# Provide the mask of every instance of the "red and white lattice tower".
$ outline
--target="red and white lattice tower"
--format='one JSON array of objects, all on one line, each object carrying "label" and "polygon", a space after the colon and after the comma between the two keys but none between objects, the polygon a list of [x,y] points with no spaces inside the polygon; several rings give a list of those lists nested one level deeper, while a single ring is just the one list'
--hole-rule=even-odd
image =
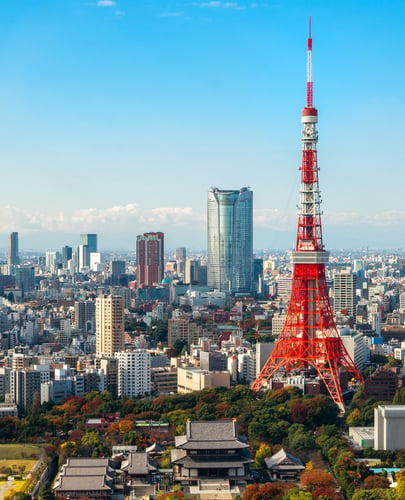
[{"label": "red and white lattice tower", "polygon": [[307,104],[302,113],[303,130],[302,135],[303,150],[302,157],[300,193],[298,212],[298,226],[296,248],[291,254],[291,259],[294,269],[292,289],[288,311],[282,332],[270,356],[251,388],[258,391],[278,370],[283,369],[287,371],[305,369],[312,366],[324,382],[332,398],[339,407],[344,410],[338,367],[342,367],[360,383],[364,380],[346,350],[337,331],[330,306],[324,265],[328,262],[329,253],[325,251],[322,238],[320,196],[318,179],[317,148],[318,134],[315,126],[318,121],[318,112],[313,106],[312,55],[311,20],[310,19],[308,45],[307,90]]}]

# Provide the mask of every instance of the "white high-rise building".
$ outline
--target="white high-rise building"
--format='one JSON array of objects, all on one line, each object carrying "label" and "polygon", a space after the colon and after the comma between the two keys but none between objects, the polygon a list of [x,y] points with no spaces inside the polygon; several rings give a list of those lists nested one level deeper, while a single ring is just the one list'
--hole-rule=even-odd
[{"label": "white high-rise building", "polygon": [[114,356],[115,353],[124,350],[124,330],[125,324],[124,305],[124,301],[122,297],[109,295],[110,296],[99,296],[96,300],[96,352],[97,356]]},{"label": "white high-rise building", "polygon": [[352,330],[345,328],[338,332],[345,347],[347,352],[360,372],[364,367],[365,362],[368,357],[367,351],[368,351],[364,336],[362,333]]},{"label": "white high-rise building", "polygon": [[142,349],[132,351],[115,352],[115,357],[118,361],[118,397],[124,397],[129,398],[143,395],[150,394],[151,390],[151,366],[150,353]]},{"label": "white high-rise building", "polygon": [[357,277],[349,270],[343,270],[336,273],[334,277],[334,314],[343,314],[347,316],[355,316],[356,294],[356,281]]}]

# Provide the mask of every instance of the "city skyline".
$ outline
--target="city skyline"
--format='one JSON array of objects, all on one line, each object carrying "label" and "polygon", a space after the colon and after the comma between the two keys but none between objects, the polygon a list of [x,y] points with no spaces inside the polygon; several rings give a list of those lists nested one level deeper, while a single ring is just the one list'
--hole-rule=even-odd
[{"label": "city skyline", "polygon": [[288,6],[257,2],[149,2],[72,0],[64,3],[41,1],[33,3],[23,1],[0,5],[0,61],[2,65],[2,172],[4,185],[13,186],[18,171],[18,189],[6,189],[0,205],[0,237],[5,241],[10,232],[19,231],[21,250],[54,248],[75,243],[78,233],[99,233],[102,248],[135,249],[136,234],[152,231],[164,231],[168,247],[206,248],[205,194],[213,184],[229,189],[248,184],[255,194],[254,227],[254,248],[292,248],[296,229],[297,166],[300,162],[298,117],[303,97],[303,41],[306,37],[308,15],[312,14],[316,44],[314,90],[320,113],[320,176],[325,195],[324,235],[327,248],[375,247],[404,247],[405,213],[402,206],[403,158],[400,130],[404,101],[402,83],[405,66],[401,53],[405,8],[401,3],[355,2],[288,2]]}]

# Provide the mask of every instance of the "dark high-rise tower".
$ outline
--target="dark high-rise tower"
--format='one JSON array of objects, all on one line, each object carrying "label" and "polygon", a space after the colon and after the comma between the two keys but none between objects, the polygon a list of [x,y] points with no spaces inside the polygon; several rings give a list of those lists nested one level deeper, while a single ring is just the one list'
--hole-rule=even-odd
[{"label": "dark high-rise tower", "polygon": [[19,263],[19,251],[18,236],[18,232],[13,232],[9,235],[8,250],[8,265],[18,265]]},{"label": "dark high-rise tower", "polygon": [[283,369],[288,372],[297,369],[305,369],[312,366],[324,382],[332,398],[339,407],[344,411],[339,375],[339,365],[359,381],[363,380],[353,361],[348,354],[337,331],[330,306],[324,266],[328,261],[329,254],[324,248],[322,236],[319,186],[318,181],[317,147],[318,135],[316,128],[319,113],[313,106],[312,69],[312,41],[310,28],[308,48],[307,104],[302,113],[303,132],[302,137],[303,148],[301,174],[300,199],[298,209],[298,226],[296,248],[291,257],[294,268],[292,289],[289,307],[283,329],[273,351],[253,385],[252,389],[259,390],[278,370]]},{"label": "dark high-rise tower", "polygon": [[137,266],[136,274],[137,286],[139,288],[143,286],[151,286],[155,284],[160,284],[164,276],[164,235],[161,231],[154,233],[146,233],[137,236],[136,252]]},{"label": "dark high-rise tower", "polygon": [[62,249],[62,253],[63,267],[66,268],[67,266],[68,261],[72,259],[72,247],[68,246],[64,246]]},{"label": "dark high-rise tower", "polygon": [[80,245],[87,246],[89,250],[89,253],[96,253],[97,251],[97,234],[81,234],[80,237]]}]

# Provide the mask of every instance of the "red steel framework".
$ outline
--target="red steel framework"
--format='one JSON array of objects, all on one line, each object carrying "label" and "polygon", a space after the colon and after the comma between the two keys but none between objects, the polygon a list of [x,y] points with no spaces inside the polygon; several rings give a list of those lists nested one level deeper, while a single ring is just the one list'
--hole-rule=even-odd
[{"label": "red steel framework", "polygon": [[288,372],[313,367],[324,382],[334,402],[344,411],[339,375],[339,367],[343,368],[359,382],[363,382],[363,378],[347,352],[337,331],[329,301],[324,264],[328,262],[329,254],[324,248],[322,236],[320,198],[318,177],[317,148],[318,134],[316,128],[319,113],[313,106],[312,57],[311,18],[309,24],[307,82],[307,104],[302,113],[303,130],[302,135],[303,148],[302,157],[300,193],[300,200],[298,208],[298,224],[296,250],[291,253],[291,261],[294,266],[293,282],[288,311],[282,332],[270,356],[253,385],[251,389],[258,390],[278,371],[282,369]]}]

